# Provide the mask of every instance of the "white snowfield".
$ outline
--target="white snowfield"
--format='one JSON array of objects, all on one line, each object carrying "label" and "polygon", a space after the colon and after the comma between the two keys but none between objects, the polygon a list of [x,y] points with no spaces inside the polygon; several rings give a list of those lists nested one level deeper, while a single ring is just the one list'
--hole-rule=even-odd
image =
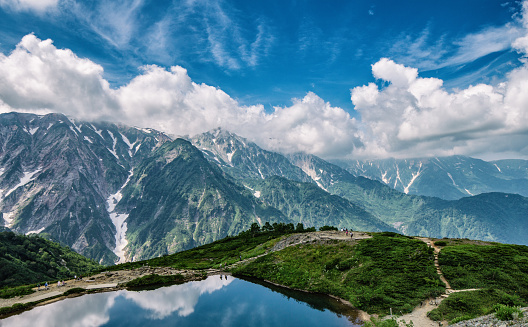
[{"label": "white snowfield", "polygon": [[115,236],[116,246],[113,252],[120,258],[118,263],[122,263],[126,262],[125,252],[125,248],[128,243],[126,238],[127,226],[126,220],[129,215],[124,213],[119,213],[115,212],[115,208],[117,204],[122,198],[122,194],[121,192],[128,183],[134,172],[131,170],[128,177],[126,181],[123,185],[116,193],[109,196],[107,200],[108,208],[108,212],[110,216],[112,222],[116,228],[116,232]]}]

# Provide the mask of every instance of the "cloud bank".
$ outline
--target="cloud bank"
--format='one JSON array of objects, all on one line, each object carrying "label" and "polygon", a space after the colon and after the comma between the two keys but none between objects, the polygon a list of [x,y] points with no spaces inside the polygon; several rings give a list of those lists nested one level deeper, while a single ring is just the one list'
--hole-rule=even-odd
[{"label": "cloud bank", "polygon": [[87,59],[80,58],[68,49],[57,49],[50,40],[41,40],[32,34],[25,36],[10,55],[0,55],[0,112],[19,111],[40,113],[61,112],[79,119],[121,122],[135,126],[155,128],[174,135],[193,135],[221,127],[249,138],[270,149],[284,152],[303,151],[324,156],[336,156],[353,152],[355,147],[360,145],[357,122],[343,109],[332,106],[313,93],[309,93],[302,99],[295,99],[291,107],[276,107],[273,113],[266,113],[262,105],[243,106],[220,89],[204,84],[197,84],[192,81],[184,68],[177,66],[167,69],[153,65],[143,67],[143,73],[118,89],[112,89],[103,76],[103,68]]}]

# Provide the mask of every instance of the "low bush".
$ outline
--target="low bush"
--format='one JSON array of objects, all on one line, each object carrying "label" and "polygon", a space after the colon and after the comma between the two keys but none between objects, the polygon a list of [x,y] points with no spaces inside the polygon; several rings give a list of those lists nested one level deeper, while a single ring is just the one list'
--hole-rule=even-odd
[{"label": "low bush", "polygon": [[130,281],[125,284],[126,287],[140,287],[156,285],[171,284],[182,282],[184,280],[184,276],[180,274],[174,275],[165,276],[161,276],[156,274],[153,274],[140,277]]},{"label": "low bush", "polygon": [[34,304],[32,303],[16,303],[10,307],[4,307],[0,308],[0,316],[8,315],[9,314],[19,312],[27,309],[33,307]]},{"label": "low bush", "polygon": [[67,296],[68,295],[82,293],[86,291],[84,288],[77,287],[68,290],[63,293],[63,295]]},{"label": "low bush", "polygon": [[4,298],[4,299],[8,298],[12,298],[17,296],[21,296],[34,293],[35,291],[33,290],[31,285],[23,285],[25,286],[11,287],[7,287],[0,289],[0,298]]},{"label": "low bush", "polygon": [[326,225],[319,228],[320,231],[337,231],[338,229],[339,228],[332,226],[328,226]]},{"label": "low bush", "polygon": [[461,316],[451,320],[449,324],[453,324],[463,321],[473,319],[474,317],[470,315],[463,315],[465,316]]},{"label": "low bush", "polygon": [[495,312],[495,306],[498,304],[506,306],[514,306],[523,305],[526,303],[517,296],[508,294],[503,291],[494,289],[485,289],[483,290],[471,291],[454,293],[440,303],[438,307],[428,313],[429,318],[436,321],[445,320],[452,321],[456,319],[466,320]]},{"label": "low bush", "polygon": [[494,309],[496,318],[502,321],[506,321],[516,319],[514,318],[522,317],[523,315],[522,310],[521,312],[520,307],[514,307],[501,304],[494,305]]}]

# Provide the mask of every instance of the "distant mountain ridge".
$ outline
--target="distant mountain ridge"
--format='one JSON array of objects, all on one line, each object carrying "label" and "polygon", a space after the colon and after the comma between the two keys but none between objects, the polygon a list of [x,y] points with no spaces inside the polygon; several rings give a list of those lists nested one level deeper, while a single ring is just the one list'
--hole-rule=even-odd
[{"label": "distant mountain ridge", "polygon": [[463,156],[452,156],[448,157],[442,157],[407,159],[388,159],[359,161],[355,160],[337,160],[333,162],[356,176],[361,176],[382,182],[399,191],[409,194],[432,196],[448,200],[454,200],[483,193],[494,192],[513,193],[528,197],[528,161],[519,159],[500,160],[487,162],[482,160]]}]

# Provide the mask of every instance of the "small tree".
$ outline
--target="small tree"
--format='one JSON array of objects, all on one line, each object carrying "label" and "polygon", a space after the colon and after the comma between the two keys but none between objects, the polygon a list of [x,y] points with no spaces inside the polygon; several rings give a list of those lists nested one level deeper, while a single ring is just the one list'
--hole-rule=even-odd
[{"label": "small tree", "polygon": [[270,232],[274,230],[273,226],[270,226],[272,225],[268,222],[266,222],[262,228],[263,231],[266,232]]},{"label": "small tree", "polygon": [[296,225],[295,232],[304,232],[304,227],[302,223],[299,223]]},{"label": "small tree", "polygon": [[332,226],[328,226],[326,225],[319,228],[320,231],[337,231],[338,229],[339,228]]}]

